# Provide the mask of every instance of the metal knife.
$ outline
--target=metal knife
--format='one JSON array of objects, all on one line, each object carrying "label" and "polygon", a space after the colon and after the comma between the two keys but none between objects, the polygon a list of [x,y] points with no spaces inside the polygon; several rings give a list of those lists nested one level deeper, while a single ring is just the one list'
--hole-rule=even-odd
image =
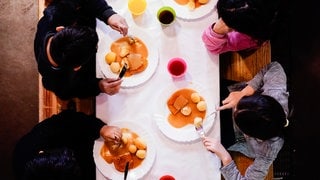
[{"label": "metal knife", "polygon": [[127,71],[127,65],[125,62],[119,74],[119,79],[120,79],[124,76],[126,71]]},{"label": "metal knife", "polygon": [[129,168],[129,162],[126,162],[126,164],[124,174],[124,180],[128,179],[127,178],[127,176]]}]

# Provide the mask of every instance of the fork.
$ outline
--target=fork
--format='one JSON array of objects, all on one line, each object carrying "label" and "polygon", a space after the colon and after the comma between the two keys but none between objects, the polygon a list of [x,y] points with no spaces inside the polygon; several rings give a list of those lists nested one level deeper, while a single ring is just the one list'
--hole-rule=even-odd
[{"label": "fork", "polygon": [[133,35],[127,35],[127,36],[129,39],[129,44],[131,44],[131,45],[137,42]]},{"label": "fork", "polygon": [[[206,137],[205,132],[203,126],[203,120],[202,122],[195,125],[195,128],[201,139],[204,139]],[[210,114],[205,117],[205,119],[207,119],[213,116],[214,114],[215,116],[217,112],[216,110],[210,113]]]},{"label": "fork", "polygon": [[204,139],[206,137],[205,132],[203,128],[202,122],[201,124],[195,126],[195,128],[199,135],[201,139]]}]

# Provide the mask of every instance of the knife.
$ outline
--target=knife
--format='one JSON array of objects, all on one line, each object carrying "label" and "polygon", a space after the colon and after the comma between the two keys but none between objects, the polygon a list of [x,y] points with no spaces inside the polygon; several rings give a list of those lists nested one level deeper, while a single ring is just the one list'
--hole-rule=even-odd
[{"label": "knife", "polygon": [[124,174],[124,180],[128,179],[127,178],[127,176],[129,168],[129,161],[127,162],[126,163]]},{"label": "knife", "polygon": [[127,69],[127,65],[125,62],[119,74],[119,79],[120,79],[124,76]]}]

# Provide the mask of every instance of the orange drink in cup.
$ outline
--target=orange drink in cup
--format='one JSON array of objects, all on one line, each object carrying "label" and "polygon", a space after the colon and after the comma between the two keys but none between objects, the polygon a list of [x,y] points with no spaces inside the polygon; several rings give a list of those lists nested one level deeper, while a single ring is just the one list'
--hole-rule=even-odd
[{"label": "orange drink in cup", "polygon": [[147,4],[146,0],[128,0],[128,8],[129,10],[132,14],[137,16],[143,14],[145,12],[147,5]]}]

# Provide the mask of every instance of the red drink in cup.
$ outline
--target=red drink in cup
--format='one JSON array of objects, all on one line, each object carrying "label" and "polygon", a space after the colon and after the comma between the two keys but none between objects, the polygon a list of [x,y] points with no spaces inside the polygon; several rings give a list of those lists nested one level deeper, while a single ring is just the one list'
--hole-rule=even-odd
[{"label": "red drink in cup", "polygon": [[175,57],[177,58],[172,58],[168,63],[167,68],[169,72],[173,78],[179,78],[184,76],[186,72],[187,66],[186,62],[181,58]]},{"label": "red drink in cup", "polygon": [[158,180],[175,180],[175,178],[173,176],[169,175],[165,175],[163,176]]}]

